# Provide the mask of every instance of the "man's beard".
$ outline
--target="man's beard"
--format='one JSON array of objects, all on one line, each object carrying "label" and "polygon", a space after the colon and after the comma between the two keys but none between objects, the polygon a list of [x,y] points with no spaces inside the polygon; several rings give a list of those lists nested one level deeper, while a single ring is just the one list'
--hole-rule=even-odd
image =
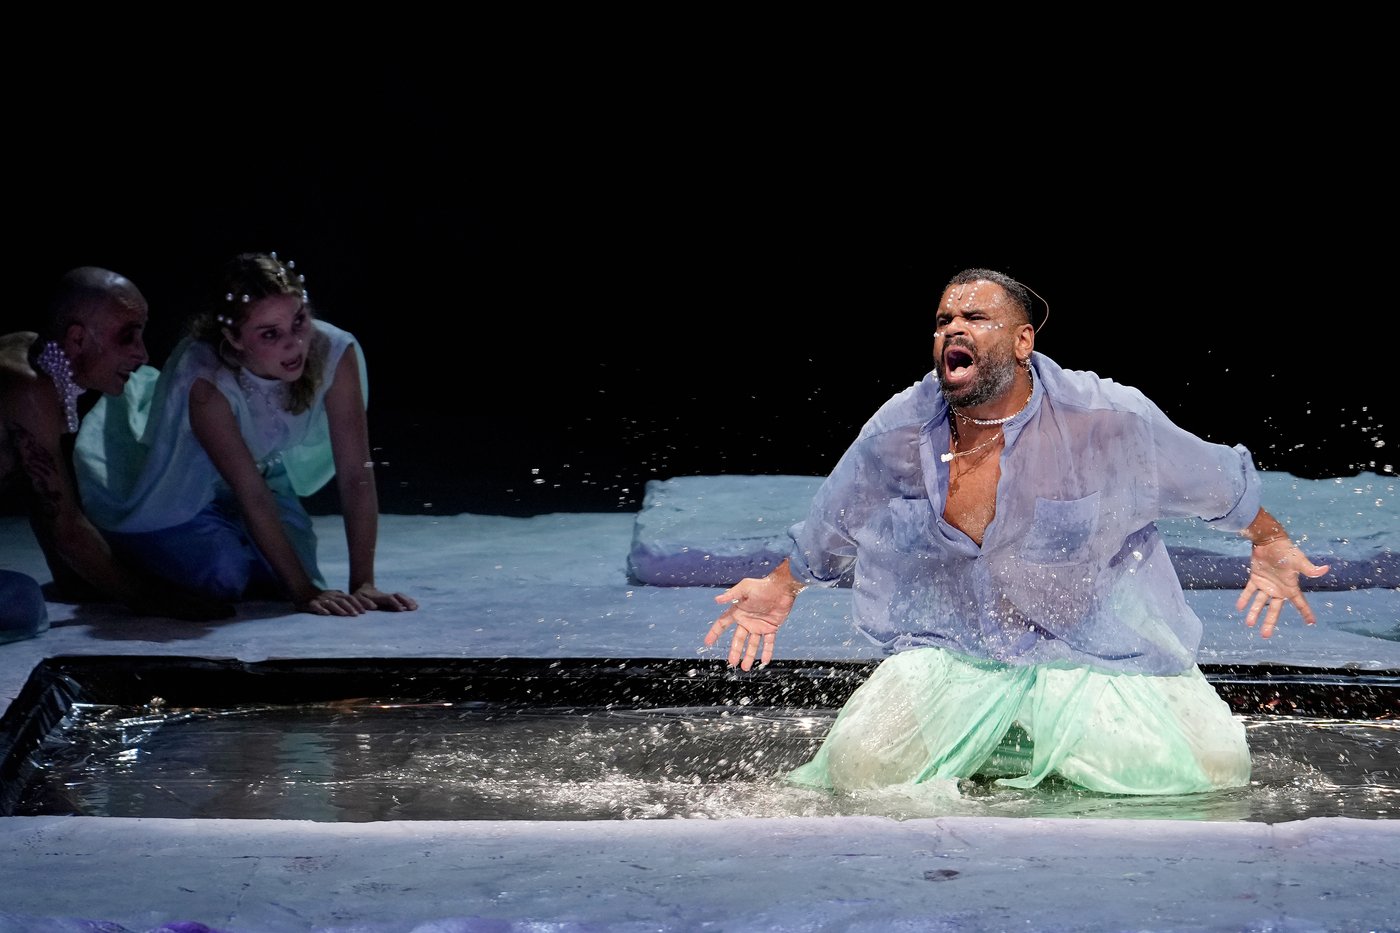
[{"label": "man's beard", "polygon": [[942,355],[935,360],[935,371],[943,385],[942,391],[949,404],[956,408],[970,408],[995,400],[1009,390],[1013,383],[1018,363],[1010,349],[998,347],[984,355],[979,354],[977,361],[977,375],[971,383],[951,389],[944,378]]}]

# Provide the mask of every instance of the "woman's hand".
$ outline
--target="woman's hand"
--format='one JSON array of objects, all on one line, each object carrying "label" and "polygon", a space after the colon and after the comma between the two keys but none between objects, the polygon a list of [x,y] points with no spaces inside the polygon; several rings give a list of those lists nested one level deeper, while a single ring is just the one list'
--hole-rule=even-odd
[{"label": "woman's hand", "polygon": [[362,597],[335,590],[318,590],[308,598],[295,601],[296,608],[300,611],[321,615],[356,616],[376,607],[369,601]]},{"label": "woman's hand", "polygon": [[417,602],[412,598],[400,593],[384,593],[371,584],[363,584],[355,590],[354,595],[369,608],[385,611],[412,611],[418,608]]}]

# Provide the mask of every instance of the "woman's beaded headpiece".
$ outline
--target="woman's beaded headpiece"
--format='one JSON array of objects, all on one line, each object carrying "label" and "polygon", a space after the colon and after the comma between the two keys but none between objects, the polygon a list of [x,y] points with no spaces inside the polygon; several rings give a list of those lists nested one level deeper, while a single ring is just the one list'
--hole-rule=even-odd
[{"label": "woman's beaded headpiece", "polygon": [[[296,264],[294,260],[280,261],[275,251],[267,254],[279,266],[271,278],[288,295],[299,288],[302,301],[309,301],[309,294],[305,286],[305,275],[294,272]],[[225,300],[231,304],[237,302],[248,304],[252,299],[248,293],[239,294],[231,291],[226,293]],[[215,315],[218,322],[226,326],[233,326],[232,315]]]}]

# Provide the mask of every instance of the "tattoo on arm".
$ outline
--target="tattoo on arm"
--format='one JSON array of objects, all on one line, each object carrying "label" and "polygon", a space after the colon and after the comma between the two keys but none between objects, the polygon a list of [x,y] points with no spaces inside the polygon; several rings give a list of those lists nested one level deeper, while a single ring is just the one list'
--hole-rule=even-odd
[{"label": "tattoo on arm", "polygon": [[8,426],[16,447],[21,465],[34,492],[35,506],[46,518],[56,518],[60,512],[64,493],[60,466],[54,459],[50,451],[46,448],[22,425],[12,423]]}]

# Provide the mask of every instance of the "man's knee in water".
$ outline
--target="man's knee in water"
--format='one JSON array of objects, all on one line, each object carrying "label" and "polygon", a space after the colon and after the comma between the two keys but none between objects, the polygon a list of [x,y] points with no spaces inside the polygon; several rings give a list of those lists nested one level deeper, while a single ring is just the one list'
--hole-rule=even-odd
[{"label": "man's knee in water", "polygon": [[834,730],[827,743],[827,770],[833,787],[844,790],[878,787],[912,781],[921,773],[929,757],[929,752],[916,722],[909,716],[891,710],[888,715],[867,717],[840,730]]}]

